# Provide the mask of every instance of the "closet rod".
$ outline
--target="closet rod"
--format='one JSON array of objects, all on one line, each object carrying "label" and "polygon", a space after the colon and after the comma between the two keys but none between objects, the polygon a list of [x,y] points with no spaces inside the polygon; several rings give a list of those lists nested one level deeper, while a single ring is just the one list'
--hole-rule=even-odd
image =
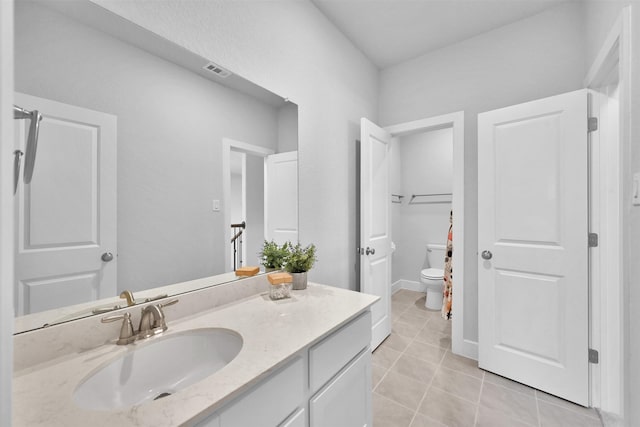
[{"label": "closet rod", "polygon": [[[409,204],[412,204],[415,198],[420,197],[429,197],[448,196],[452,196],[452,193],[432,193],[430,194],[413,194],[410,199]],[[418,203],[430,203],[428,202],[415,202]],[[442,203],[440,202],[431,202],[434,203]]]}]

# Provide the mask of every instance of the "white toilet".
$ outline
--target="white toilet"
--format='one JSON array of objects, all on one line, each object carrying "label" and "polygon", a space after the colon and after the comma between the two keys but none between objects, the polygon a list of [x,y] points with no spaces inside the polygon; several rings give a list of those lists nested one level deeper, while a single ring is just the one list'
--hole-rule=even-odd
[{"label": "white toilet", "polygon": [[[430,310],[441,310],[443,301],[444,269],[431,267],[422,270],[420,276],[421,282],[426,285],[426,296],[425,307]],[[439,244],[427,244],[427,258],[430,266],[444,266],[444,258],[446,246]]]}]

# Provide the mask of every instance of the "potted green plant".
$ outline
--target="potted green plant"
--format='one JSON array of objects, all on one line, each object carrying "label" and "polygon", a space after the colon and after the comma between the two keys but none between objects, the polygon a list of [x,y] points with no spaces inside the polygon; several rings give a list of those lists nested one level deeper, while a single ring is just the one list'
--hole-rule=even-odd
[{"label": "potted green plant", "polygon": [[261,264],[265,267],[265,271],[269,272],[272,271],[281,270],[289,253],[289,243],[287,242],[281,246],[272,240],[273,241],[266,241],[265,239],[262,250],[259,254],[261,260]]},{"label": "potted green plant", "polygon": [[316,256],[316,248],[314,244],[311,244],[303,248],[300,243],[293,245],[289,243],[288,255],[285,261],[285,270],[291,274],[293,278],[293,290],[302,290],[307,288],[307,273],[313,266],[317,259]]}]

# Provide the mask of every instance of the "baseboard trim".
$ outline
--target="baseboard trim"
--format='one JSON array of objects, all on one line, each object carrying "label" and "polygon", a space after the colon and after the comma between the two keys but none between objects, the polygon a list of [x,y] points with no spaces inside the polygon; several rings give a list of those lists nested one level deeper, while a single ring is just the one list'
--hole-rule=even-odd
[{"label": "baseboard trim", "polygon": [[420,282],[401,279],[392,284],[392,294],[396,292],[401,289],[404,289],[419,292],[426,292],[426,285]]},{"label": "baseboard trim", "polygon": [[403,288],[401,286],[401,282],[400,280],[395,282],[391,285],[391,293],[392,295],[399,291],[399,290]]},{"label": "baseboard trim", "polygon": [[478,343],[474,341],[464,339],[460,341],[456,340],[452,340],[452,353],[471,359],[478,361]]}]

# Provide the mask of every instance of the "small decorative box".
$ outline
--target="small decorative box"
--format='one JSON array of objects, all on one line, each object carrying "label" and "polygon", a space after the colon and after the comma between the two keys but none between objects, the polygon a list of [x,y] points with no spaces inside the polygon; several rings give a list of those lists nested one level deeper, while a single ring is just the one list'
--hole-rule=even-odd
[{"label": "small decorative box", "polygon": [[282,272],[280,273],[274,273],[267,275],[267,277],[270,283],[270,293],[269,295],[272,300],[277,300],[291,297],[291,293],[292,283],[293,279],[291,275],[287,273]]},{"label": "small decorative box", "polygon": [[241,267],[236,270],[235,272],[236,276],[248,277],[256,275],[259,271],[259,267],[255,266],[244,266],[246,267]]}]

